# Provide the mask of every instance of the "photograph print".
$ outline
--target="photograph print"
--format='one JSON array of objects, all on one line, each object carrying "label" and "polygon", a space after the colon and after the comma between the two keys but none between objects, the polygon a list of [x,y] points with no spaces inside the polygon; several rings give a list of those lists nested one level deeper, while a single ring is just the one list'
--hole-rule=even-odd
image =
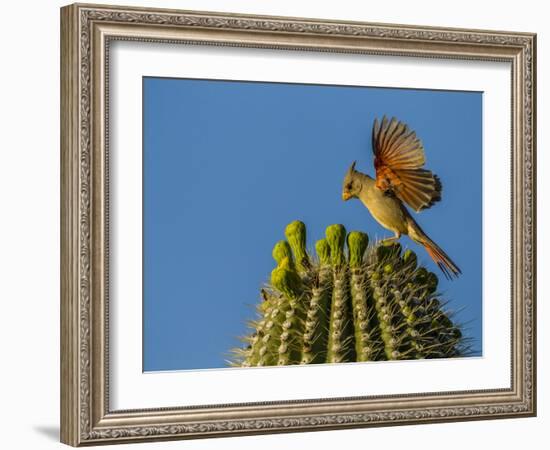
[{"label": "photograph print", "polygon": [[357,363],[483,356],[482,323],[482,92],[176,78],[143,77],[143,368],[144,372],[316,364]]}]

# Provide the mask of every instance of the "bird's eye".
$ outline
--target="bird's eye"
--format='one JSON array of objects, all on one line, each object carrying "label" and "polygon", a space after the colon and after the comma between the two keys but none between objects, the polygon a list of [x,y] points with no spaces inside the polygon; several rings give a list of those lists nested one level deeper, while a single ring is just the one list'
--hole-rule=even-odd
[{"label": "bird's eye", "polygon": [[352,183],[348,183],[346,186],[347,191],[348,190],[351,190],[352,188]]}]

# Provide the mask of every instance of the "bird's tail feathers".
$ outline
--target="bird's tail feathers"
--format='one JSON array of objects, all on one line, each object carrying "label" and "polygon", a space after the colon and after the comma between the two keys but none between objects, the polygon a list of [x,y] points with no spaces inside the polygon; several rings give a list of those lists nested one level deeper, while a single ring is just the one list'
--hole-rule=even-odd
[{"label": "bird's tail feathers", "polygon": [[440,269],[444,274],[447,279],[452,279],[453,277],[457,277],[462,273],[460,269],[441,248],[430,239],[426,235],[426,238],[421,243],[425,248],[427,252]]},{"label": "bird's tail feathers", "polygon": [[460,269],[451,259],[434,241],[429,238],[426,234],[414,220],[410,215],[407,219],[408,225],[408,234],[414,241],[424,246],[427,252],[443,273],[447,279],[453,279],[453,277],[457,277],[462,273]]}]

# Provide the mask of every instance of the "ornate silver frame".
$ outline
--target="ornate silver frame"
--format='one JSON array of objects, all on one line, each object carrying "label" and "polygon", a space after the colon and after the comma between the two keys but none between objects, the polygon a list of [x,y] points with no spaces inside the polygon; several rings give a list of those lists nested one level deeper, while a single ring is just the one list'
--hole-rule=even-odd
[{"label": "ornate silver frame", "polygon": [[[61,441],[74,446],[152,440],[320,430],[359,427],[528,416],[536,415],[536,338],[535,334],[536,262],[536,191],[535,131],[536,35],[528,33],[439,28],[230,14],[76,4],[61,8],[61,386]],[[512,66],[512,281],[512,384],[509,389],[401,395],[381,397],[314,400],[152,410],[110,411],[108,392],[108,282],[107,259],[108,194],[107,152],[108,124],[106,72],[109,44],[113,39],[318,51],[506,61]]]}]

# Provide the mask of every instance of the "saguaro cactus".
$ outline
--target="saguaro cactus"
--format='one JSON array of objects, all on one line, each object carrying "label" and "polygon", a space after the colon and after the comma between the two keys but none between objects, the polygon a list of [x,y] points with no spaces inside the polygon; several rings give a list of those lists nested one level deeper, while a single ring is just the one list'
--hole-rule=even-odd
[{"label": "saguaro cactus", "polygon": [[314,255],[306,251],[306,227],[301,221],[294,221],[285,228],[286,240],[277,242],[272,252],[277,265],[271,274],[270,283],[261,291],[262,301],[257,307],[257,319],[249,323],[252,333],[244,338],[245,348],[233,349],[233,366],[259,366],[406,359],[447,358],[466,355],[469,347],[458,325],[453,322],[437,292],[438,277],[423,267],[418,267],[415,253],[410,250],[402,251],[399,243],[381,241],[370,245],[367,234],[357,231],[347,233],[343,225],[331,225],[326,230],[326,237],[316,242]]}]

